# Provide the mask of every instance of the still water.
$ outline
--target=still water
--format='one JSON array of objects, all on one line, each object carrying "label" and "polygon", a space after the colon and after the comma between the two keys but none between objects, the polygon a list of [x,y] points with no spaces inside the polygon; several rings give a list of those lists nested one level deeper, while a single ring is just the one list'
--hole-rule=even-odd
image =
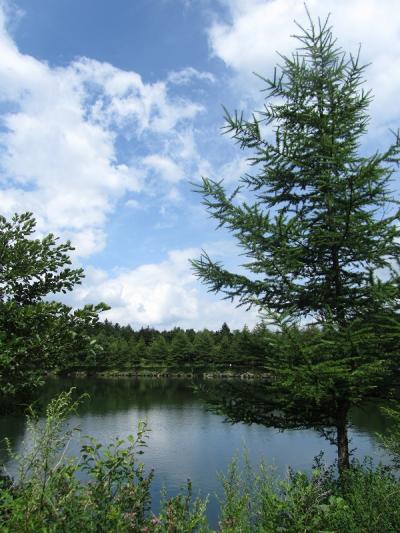
[{"label": "still water", "polygon": [[[252,463],[256,464],[263,460],[268,463],[273,463],[280,474],[284,474],[289,465],[298,470],[309,470],[315,456],[323,451],[326,462],[331,463],[335,458],[335,449],[314,430],[294,430],[282,432],[264,426],[226,423],[223,417],[209,412],[205,401],[194,393],[191,381],[182,380],[136,379],[130,378],[108,379],[102,378],[70,378],[66,379],[52,379],[47,382],[43,392],[43,401],[47,401],[61,391],[75,386],[79,393],[88,393],[90,397],[82,403],[78,415],[71,420],[71,424],[80,426],[80,435],[91,435],[104,444],[116,437],[123,438],[135,432],[139,420],[146,420],[151,431],[147,449],[141,458],[148,469],[155,468],[155,476],[152,487],[156,513],[160,491],[165,488],[168,494],[176,494],[188,478],[192,481],[195,494],[205,495],[210,494],[209,519],[215,523],[218,505],[214,494],[220,494],[220,483],[217,472],[224,472],[234,456],[242,456],[245,451]],[[355,457],[371,456],[376,462],[388,460],[377,444],[376,433],[385,433],[388,426],[377,405],[355,410],[351,414],[350,448],[355,449]],[[0,442],[8,436],[14,449],[21,451],[27,439],[24,417],[18,416],[0,417]],[[0,446],[0,461],[7,462],[4,446]],[[71,448],[72,453],[78,454],[80,444],[76,441]],[[8,463],[8,468],[12,473],[12,464]]]}]

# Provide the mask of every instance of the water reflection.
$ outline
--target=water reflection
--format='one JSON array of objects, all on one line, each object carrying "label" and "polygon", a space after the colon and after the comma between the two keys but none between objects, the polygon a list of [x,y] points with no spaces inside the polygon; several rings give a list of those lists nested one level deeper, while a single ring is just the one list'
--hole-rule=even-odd
[{"label": "water reflection", "polygon": [[[246,449],[253,464],[263,459],[276,465],[278,472],[284,472],[289,464],[296,469],[309,469],[315,456],[323,449],[327,461],[332,462],[335,457],[335,449],[314,431],[308,430],[280,432],[260,425],[229,424],[223,422],[223,417],[209,412],[203,399],[194,393],[192,382],[183,380],[131,379],[125,378],[113,379],[76,378],[72,379],[52,379],[48,381],[42,395],[42,403],[45,404],[62,390],[76,387],[76,396],[87,392],[90,397],[81,404],[78,415],[70,422],[80,426],[82,435],[91,434],[104,444],[117,436],[123,438],[134,432],[139,420],[147,419],[151,432],[149,446],[144,455],[145,464],[156,471],[153,493],[157,501],[160,489],[165,486],[170,494],[176,493],[189,477],[193,482],[193,486],[204,494],[217,492],[220,488],[216,472],[225,470],[233,455]],[[351,446],[357,449],[357,456],[370,455],[376,460],[386,459],[376,442],[375,433],[387,431],[387,423],[376,404],[352,412]],[[9,437],[14,448],[20,450],[26,434],[24,417],[18,416],[0,417],[0,438]],[[210,516],[216,518],[216,503],[213,499],[210,504]],[[80,443],[77,439],[71,449],[76,455],[79,451]],[[4,447],[0,452],[0,461],[5,459]]]}]

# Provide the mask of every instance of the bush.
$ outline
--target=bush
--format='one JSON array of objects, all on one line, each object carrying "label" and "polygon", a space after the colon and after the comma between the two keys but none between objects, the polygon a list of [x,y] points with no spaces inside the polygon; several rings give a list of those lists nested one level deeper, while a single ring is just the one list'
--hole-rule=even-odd
[{"label": "bush", "polygon": [[361,464],[354,461],[348,473],[339,481],[333,468],[326,469],[318,463],[309,477],[303,473],[290,471],[285,479],[280,479],[263,464],[255,471],[248,466],[241,472],[235,460],[231,465],[227,475],[223,477],[224,497],[221,506],[220,531],[227,533],[317,533],[321,532],[344,533],[359,533],[396,532],[400,531],[400,482],[389,468],[380,466],[374,469],[370,461],[366,460]]}]

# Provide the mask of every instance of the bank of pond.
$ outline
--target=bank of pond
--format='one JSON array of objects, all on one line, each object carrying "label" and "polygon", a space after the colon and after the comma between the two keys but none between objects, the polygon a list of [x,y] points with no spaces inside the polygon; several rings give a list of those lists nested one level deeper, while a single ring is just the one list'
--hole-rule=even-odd
[{"label": "bank of pond", "polygon": [[[377,434],[387,435],[391,432],[390,423],[382,414],[378,405],[369,405],[352,411],[350,434],[354,465],[346,481],[338,481],[334,465],[335,449],[314,430],[280,431],[259,425],[231,424],[224,422],[224,416],[209,411],[206,397],[196,391],[196,381],[186,379],[114,378],[48,378],[37,406],[40,416],[28,425],[23,415],[13,415],[0,417],[0,437],[9,439],[10,448],[18,455],[10,457],[6,447],[2,446],[0,458],[5,464],[5,471],[14,481],[4,478],[0,506],[1,531],[252,531],[400,531],[400,486],[389,456],[379,444]],[[71,402],[86,393],[75,409]],[[68,445],[64,459],[60,461],[66,441]],[[47,404],[47,422],[43,409]],[[372,459],[363,463],[365,455]],[[72,395],[65,393],[73,387]]]}]

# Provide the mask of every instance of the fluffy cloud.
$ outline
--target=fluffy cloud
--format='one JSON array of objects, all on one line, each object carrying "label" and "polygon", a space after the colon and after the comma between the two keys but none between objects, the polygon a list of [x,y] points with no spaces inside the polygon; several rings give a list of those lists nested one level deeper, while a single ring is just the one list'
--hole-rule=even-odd
[{"label": "fluffy cloud", "polygon": [[[154,179],[168,182],[170,187],[184,176],[185,153],[174,162],[164,153],[169,140],[184,135],[190,121],[203,109],[197,103],[170,95],[166,82],[144,83],[139,74],[120,70],[109,64],[83,58],[78,59],[65,67],[56,68],[20,52],[7,31],[4,9],[0,8],[0,99],[2,105],[0,136],[0,200],[3,214],[8,215],[14,211],[31,210],[36,214],[40,231],[50,231],[72,238],[81,257],[103,249],[106,241],[105,225],[118,200],[128,193],[147,192],[146,181],[153,172]],[[142,151],[129,158],[117,151],[120,136],[141,147]],[[166,200],[171,193],[167,185],[164,189]],[[185,75],[202,75],[196,71]]]},{"label": "fluffy cloud", "polygon": [[[388,125],[398,126],[399,118],[397,100],[400,89],[400,18],[396,15],[399,5],[397,0],[308,0],[307,5],[313,18],[319,17],[323,20],[330,12],[332,25],[339,44],[346,50],[357,53],[359,44],[362,43],[362,60],[366,63],[372,62],[366,74],[368,81],[367,86],[372,88],[375,98],[371,107],[376,135],[387,130]],[[275,51],[289,55],[296,45],[296,41],[290,37],[299,31],[292,21],[296,20],[303,25],[308,25],[303,0],[220,0],[227,10],[227,19],[217,21],[209,28],[209,40],[212,53],[221,59],[239,75],[240,92],[250,85],[260,87],[260,82],[251,73],[256,72],[265,75],[271,75],[273,66],[280,60]]]},{"label": "fluffy cloud", "polygon": [[236,309],[232,303],[208,295],[202,288],[191,272],[189,258],[199,256],[199,250],[195,249],[169,251],[167,260],[158,263],[141,265],[134,269],[118,271],[111,275],[99,269],[88,269],[87,278],[82,286],[73,293],[73,303],[79,305],[88,301],[94,302],[104,301],[113,307],[103,316],[110,320],[124,324],[131,324],[135,327],[150,325],[159,328],[171,328],[175,326],[216,329],[225,321],[233,328],[240,328],[245,322],[250,326],[256,325],[257,317],[255,312],[246,312],[241,309]]}]

